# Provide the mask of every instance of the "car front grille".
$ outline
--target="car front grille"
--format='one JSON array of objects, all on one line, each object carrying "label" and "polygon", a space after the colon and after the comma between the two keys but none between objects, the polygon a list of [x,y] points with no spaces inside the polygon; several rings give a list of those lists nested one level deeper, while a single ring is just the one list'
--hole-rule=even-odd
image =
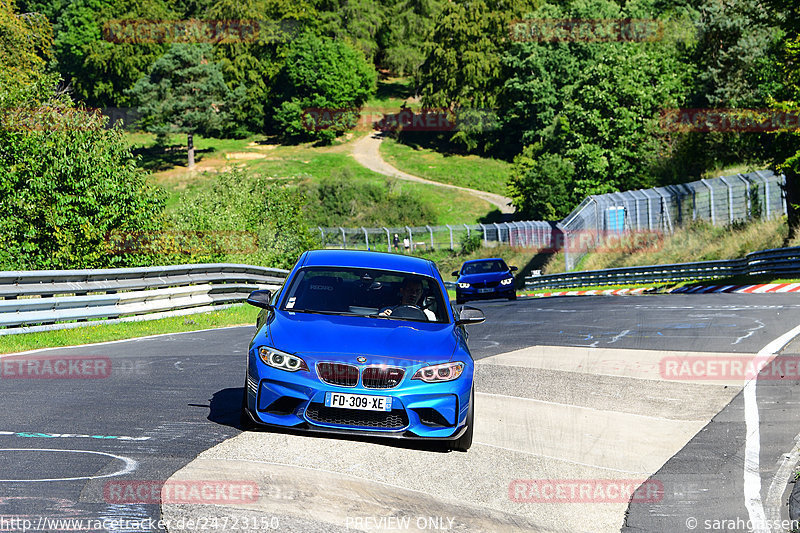
[{"label": "car front grille", "polygon": [[362,383],[363,387],[373,389],[388,389],[398,386],[402,380],[404,373],[403,368],[387,367],[368,367],[363,370],[362,377]]},{"label": "car front grille", "polygon": [[359,372],[358,368],[352,365],[337,363],[322,362],[317,364],[317,372],[321,380],[326,383],[334,385],[352,387],[356,386],[358,380]]},{"label": "car front grille", "polygon": [[306,417],[313,422],[345,426],[354,426],[387,429],[402,429],[408,425],[408,419],[404,410],[393,410],[389,412],[367,411],[327,407],[321,404],[310,404],[306,411]]}]

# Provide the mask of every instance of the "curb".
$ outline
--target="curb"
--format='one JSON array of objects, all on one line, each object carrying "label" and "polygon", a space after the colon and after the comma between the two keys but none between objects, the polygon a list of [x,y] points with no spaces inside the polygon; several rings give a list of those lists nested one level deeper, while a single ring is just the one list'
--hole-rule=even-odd
[{"label": "curb", "polygon": [[700,285],[686,286],[670,291],[671,294],[680,293],[692,294],[709,293],[746,293],[750,294],[773,293],[800,292],[800,283],[776,283],[771,284],[735,285],[716,285],[704,286]]},{"label": "curb", "polygon": [[574,296],[597,295],[640,295],[646,291],[654,290],[656,287],[642,287],[633,289],[625,288],[621,289],[593,290],[567,291],[541,293],[537,294],[525,294],[529,297],[539,297]]}]

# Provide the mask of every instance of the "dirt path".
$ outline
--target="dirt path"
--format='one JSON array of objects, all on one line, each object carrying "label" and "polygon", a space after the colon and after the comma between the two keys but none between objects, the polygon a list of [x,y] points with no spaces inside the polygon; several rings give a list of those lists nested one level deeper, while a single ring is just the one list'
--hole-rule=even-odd
[{"label": "dirt path", "polygon": [[480,198],[499,208],[502,213],[513,213],[515,208],[511,205],[511,199],[497,194],[429,180],[406,173],[392,166],[381,157],[379,147],[383,137],[379,134],[372,133],[356,141],[353,146],[353,156],[359,164],[373,171],[390,177],[464,191]]}]

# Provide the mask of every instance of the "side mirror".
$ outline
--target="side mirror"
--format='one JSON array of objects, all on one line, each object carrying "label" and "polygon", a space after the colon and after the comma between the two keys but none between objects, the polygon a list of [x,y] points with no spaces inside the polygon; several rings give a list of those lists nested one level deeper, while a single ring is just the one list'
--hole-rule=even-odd
[{"label": "side mirror", "polygon": [[455,323],[458,325],[469,325],[481,323],[485,321],[485,314],[479,309],[467,306],[463,306]]},{"label": "side mirror", "polygon": [[514,272],[512,271],[517,271],[518,269],[518,267],[514,266],[510,266],[509,269],[509,271]]},{"label": "side mirror", "polygon": [[452,274],[453,277],[458,277],[459,275],[459,271],[453,271]]},{"label": "side mirror", "polygon": [[246,303],[260,308],[267,309],[271,308],[270,301],[272,297],[271,291],[267,290],[256,290],[252,291],[246,300]]}]

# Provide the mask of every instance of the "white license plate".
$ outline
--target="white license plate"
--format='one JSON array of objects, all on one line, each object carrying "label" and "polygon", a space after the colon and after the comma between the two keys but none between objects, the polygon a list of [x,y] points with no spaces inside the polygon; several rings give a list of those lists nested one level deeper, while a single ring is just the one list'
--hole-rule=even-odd
[{"label": "white license plate", "polygon": [[491,288],[479,288],[477,292],[480,293],[488,293],[493,292],[493,289]]},{"label": "white license plate", "polygon": [[325,406],[339,408],[376,411],[391,411],[392,397],[387,397],[327,392],[325,395]]}]

